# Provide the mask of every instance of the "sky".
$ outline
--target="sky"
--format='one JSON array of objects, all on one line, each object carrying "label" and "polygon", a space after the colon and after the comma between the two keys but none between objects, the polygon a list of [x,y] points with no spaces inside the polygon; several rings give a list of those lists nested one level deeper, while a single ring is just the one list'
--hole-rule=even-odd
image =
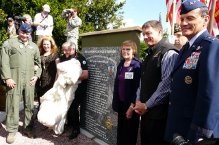
[{"label": "sky", "polygon": [[[126,23],[126,27],[131,26],[142,26],[144,22],[148,21],[149,20],[159,20],[159,13],[161,13],[161,18],[163,27],[165,28],[167,27],[166,18],[166,7],[165,0],[126,0],[126,4],[124,6],[122,10],[124,12],[123,17],[124,15],[124,22]],[[125,1],[123,0],[117,0],[120,1]]]}]

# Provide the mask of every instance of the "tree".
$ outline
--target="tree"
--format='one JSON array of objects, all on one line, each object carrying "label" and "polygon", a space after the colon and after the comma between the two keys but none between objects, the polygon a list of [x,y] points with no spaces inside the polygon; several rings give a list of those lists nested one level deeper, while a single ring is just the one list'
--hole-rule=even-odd
[{"label": "tree", "polygon": [[0,26],[1,24],[0,33],[0,49],[3,43],[7,38],[8,36],[7,37],[6,26],[6,16],[7,16],[3,10],[1,8],[0,11]]},{"label": "tree", "polygon": [[[62,18],[61,14],[64,9],[75,8],[79,9],[79,16],[82,20],[83,24],[81,28],[80,29],[80,33],[83,33],[93,31],[105,30],[109,24],[113,24],[113,28],[118,28],[122,23],[122,19],[123,19],[121,10],[125,3],[125,2],[116,3],[116,0],[51,0],[53,1],[47,0],[28,0],[30,1],[22,0],[1,0],[0,5],[4,12],[8,15],[21,16],[24,14],[30,14],[33,18],[35,14],[41,11],[44,4],[49,4],[51,8],[51,15],[53,16],[54,20],[54,26],[53,35],[55,40],[59,47],[66,39],[65,35],[64,34],[66,27],[66,23],[64,18]],[[1,33],[0,36],[1,38],[1,35],[5,33]]]}]

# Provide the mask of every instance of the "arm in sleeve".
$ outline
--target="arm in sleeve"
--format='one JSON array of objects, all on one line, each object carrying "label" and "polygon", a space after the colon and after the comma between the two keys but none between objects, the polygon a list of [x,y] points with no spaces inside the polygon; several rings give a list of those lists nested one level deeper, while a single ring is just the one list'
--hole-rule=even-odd
[{"label": "arm in sleeve", "polygon": [[70,19],[68,22],[71,27],[75,28],[76,27],[80,27],[82,24],[82,20],[78,17],[74,19]]},{"label": "arm in sleeve", "polygon": [[165,53],[162,59],[161,65],[161,81],[158,86],[156,90],[152,95],[148,101],[146,102],[146,106],[149,108],[151,108],[158,105],[163,103],[166,99],[166,97],[170,91],[171,80],[170,75],[172,71],[175,64],[176,60],[178,56],[178,53],[173,50],[169,50],[169,51]]},{"label": "arm in sleeve", "polygon": [[48,18],[49,18],[49,25],[48,23],[49,27],[51,33],[51,35],[54,27],[54,25],[53,18],[50,14]]},{"label": "arm in sleeve", "polygon": [[[191,128],[190,131],[190,137],[193,137],[195,141],[200,138],[208,138],[212,137],[213,132],[216,128],[217,123],[218,125],[219,119],[219,104],[218,106],[219,98],[219,64],[218,60],[219,52],[219,43],[214,43],[209,46],[206,46],[209,48],[207,52],[203,51],[201,55],[204,55],[200,59],[199,69],[198,84],[198,91],[196,101]],[[216,129],[217,133],[219,133],[219,129]]]},{"label": "arm in sleeve", "polygon": [[11,78],[10,64],[9,51],[9,45],[8,41],[5,41],[1,50],[1,78],[4,80]]},{"label": "arm in sleeve", "polygon": [[138,90],[139,91],[140,80],[141,74],[141,65],[139,61],[139,65],[136,65],[134,73],[134,81],[135,79],[134,84],[133,90],[134,88],[133,93],[134,93],[133,96],[135,96],[132,101],[132,103],[135,103],[138,98],[139,100],[138,96],[139,94]]},{"label": "arm in sleeve", "polygon": [[35,71],[35,74],[34,75],[38,77],[39,79],[42,71],[41,64],[41,62],[40,53],[38,48],[36,48],[36,52],[34,58],[34,65],[38,67]]}]

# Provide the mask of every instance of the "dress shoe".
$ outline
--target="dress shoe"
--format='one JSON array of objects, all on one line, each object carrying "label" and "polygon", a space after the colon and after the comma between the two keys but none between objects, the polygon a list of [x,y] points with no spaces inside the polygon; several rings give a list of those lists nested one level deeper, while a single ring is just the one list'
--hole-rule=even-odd
[{"label": "dress shoe", "polygon": [[73,130],[70,136],[69,135],[69,139],[73,139],[78,137],[77,136],[80,134],[80,130]]},{"label": "dress shoe", "polygon": [[10,133],[8,133],[6,140],[6,141],[8,144],[12,144],[15,140],[15,137],[16,133],[14,132]]},{"label": "dress shoe", "polygon": [[26,128],[23,130],[23,134],[29,138],[36,138],[36,136],[32,128],[27,128],[29,127]]}]

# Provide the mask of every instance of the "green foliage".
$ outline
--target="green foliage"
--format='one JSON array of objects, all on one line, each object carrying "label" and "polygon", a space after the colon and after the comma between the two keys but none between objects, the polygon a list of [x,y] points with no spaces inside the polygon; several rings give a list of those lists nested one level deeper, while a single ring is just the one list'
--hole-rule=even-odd
[{"label": "green foliage", "polygon": [[148,47],[143,40],[142,42],[141,40],[140,44],[139,57],[142,61],[143,60],[146,54],[146,50]]},{"label": "green foliage", "polygon": [[[53,16],[54,20],[54,25],[53,36],[58,46],[62,46],[61,45],[66,39],[65,35],[64,34],[66,27],[66,22],[64,18],[62,18],[61,14],[64,9],[75,8],[79,9],[79,16],[82,20],[83,23],[81,28],[80,29],[80,33],[83,33],[93,31],[105,30],[109,24],[113,24],[113,28],[117,28],[122,25],[122,18],[123,20],[122,13],[120,11],[125,3],[126,2],[116,3],[116,0],[51,0],[53,1],[47,0],[28,0],[30,1],[24,0],[1,0],[0,4],[5,13],[9,15],[17,16],[21,16],[24,14],[30,14],[34,19],[35,13],[41,12],[43,4],[49,4],[51,8],[51,13],[49,13]],[[0,39],[4,33],[0,33]],[[89,4],[88,1],[92,1]]]},{"label": "green foliage", "polygon": [[0,30],[0,47],[1,47],[4,41],[8,38],[6,30],[6,19],[7,15],[5,13],[1,8],[0,11],[0,27],[1,25]]}]

